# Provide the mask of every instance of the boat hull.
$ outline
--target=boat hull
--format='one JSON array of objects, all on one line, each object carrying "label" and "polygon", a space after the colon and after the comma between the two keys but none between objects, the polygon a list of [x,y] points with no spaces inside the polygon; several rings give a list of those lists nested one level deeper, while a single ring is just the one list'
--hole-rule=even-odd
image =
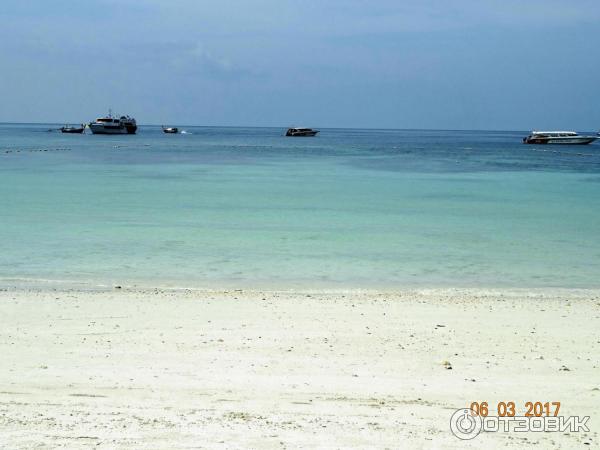
[{"label": "boat hull", "polygon": [[532,137],[523,139],[525,144],[556,145],[586,145],[591,143],[598,139],[599,137],[587,136],[585,137],[574,137],[552,138]]},{"label": "boat hull", "polygon": [[84,128],[61,128],[61,132],[63,133],[74,134],[81,134],[84,132]]},{"label": "boat hull", "polygon": [[286,136],[295,137],[309,137],[316,136],[319,131],[309,131],[305,132],[290,132],[286,133]]},{"label": "boat hull", "polygon": [[102,124],[91,123],[89,126],[90,129],[93,134],[135,134],[137,130],[137,126],[123,126],[119,125],[115,126],[109,126]]}]

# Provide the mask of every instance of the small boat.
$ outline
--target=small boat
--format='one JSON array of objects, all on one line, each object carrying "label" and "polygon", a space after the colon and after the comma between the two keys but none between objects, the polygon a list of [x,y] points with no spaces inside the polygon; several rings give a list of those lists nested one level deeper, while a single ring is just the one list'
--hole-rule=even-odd
[{"label": "small boat", "polygon": [[600,138],[597,136],[593,136],[579,135],[578,133],[571,131],[532,131],[531,134],[523,139],[523,143],[528,144],[550,144],[573,145],[585,145],[591,143]]},{"label": "small boat", "polygon": [[162,129],[164,133],[175,134],[179,132],[178,128],[176,127],[166,127],[162,126]]},{"label": "small boat", "polygon": [[61,133],[68,133],[79,134],[84,133],[85,128],[85,124],[80,124],[82,125],[78,127],[76,126],[66,125],[60,128]]},{"label": "small boat", "polygon": [[89,127],[93,134],[135,134],[137,130],[137,125],[134,118],[127,116],[121,116],[118,118],[112,116],[112,113],[109,109],[109,113],[106,117],[97,118],[96,121],[90,123]]},{"label": "small boat", "polygon": [[320,132],[318,130],[314,130],[310,128],[297,127],[295,128],[289,128],[286,133],[285,136],[303,137],[308,136],[315,136],[315,135]]}]

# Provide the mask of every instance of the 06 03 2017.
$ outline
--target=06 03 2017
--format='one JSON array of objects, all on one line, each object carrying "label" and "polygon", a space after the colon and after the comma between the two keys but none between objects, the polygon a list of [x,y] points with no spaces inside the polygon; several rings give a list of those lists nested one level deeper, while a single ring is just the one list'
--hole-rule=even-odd
[{"label": "06 03 2017", "polygon": [[527,417],[558,416],[562,402],[556,401],[550,402],[534,401],[536,402],[528,401],[522,403],[522,409],[523,413],[519,414],[520,410],[518,410],[519,407],[515,401],[499,402],[494,406],[485,401],[479,402],[474,401],[470,404],[469,408],[472,414],[484,417],[491,415],[502,417],[513,417],[519,415]]}]

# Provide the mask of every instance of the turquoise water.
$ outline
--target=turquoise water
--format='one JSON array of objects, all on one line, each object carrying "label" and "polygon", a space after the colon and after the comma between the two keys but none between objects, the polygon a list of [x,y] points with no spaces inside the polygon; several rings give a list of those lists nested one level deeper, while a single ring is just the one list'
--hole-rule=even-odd
[{"label": "turquoise water", "polygon": [[57,280],[89,283],[205,287],[401,287],[405,286],[600,287],[600,144],[583,147],[538,147],[519,144],[524,132],[470,132],[362,130],[324,130],[317,138],[284,138],[280,129],[183,127],[189,134],[165,135],[156,127],[142,127],[136,136],[65,135],[46,131],[51,125],[0,125],[0,280]]}]

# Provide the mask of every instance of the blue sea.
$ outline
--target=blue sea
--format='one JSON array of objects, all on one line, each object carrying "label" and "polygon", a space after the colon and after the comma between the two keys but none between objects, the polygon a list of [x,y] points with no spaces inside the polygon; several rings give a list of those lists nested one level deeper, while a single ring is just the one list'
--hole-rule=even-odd
[{"label": "blue sea", "polygon": [[600,143],[583,146],[534,146],[520,144],[525,132],[323,129],[316,138],[285,138],[281,128],[237,128],[181,127],[186,134],[164,135],[159,127],[143,126],[133,136],[70,135],[46,131],[58,124],[1,124],[0,129],[0,284],[49,280],[62,283],[223,288],[347,288],[466,287],[600,287]]}]

